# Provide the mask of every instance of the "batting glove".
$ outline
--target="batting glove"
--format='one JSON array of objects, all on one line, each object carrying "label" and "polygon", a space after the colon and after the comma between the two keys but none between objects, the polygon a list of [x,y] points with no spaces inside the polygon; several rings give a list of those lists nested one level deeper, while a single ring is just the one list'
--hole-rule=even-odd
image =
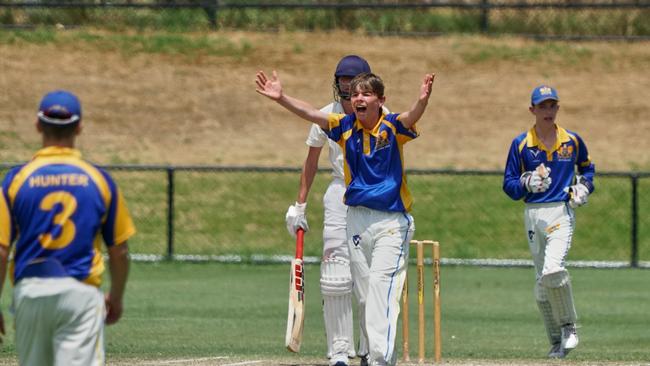
[{"label": "batting glove", "polygon": [[[587,186],[581,183],[577,183],[577,184],[564,188],[564,191],[569,194],[569,203],[570,207],[575,208],[579,207],[587,203],[588,200],[589,190]],[[577,181],[580,182],[580,177],[578,177]]]},{"label": "batting glove", "polygon": [[552,178],[550,176],[551,169],[546,167],[542,163],[533,171],[528,171],[523,173],[520,178],[520,183],[525,187],[528,192],[535,193],[541,193],[546,191],[550,186],[552,182]]},{"label": "batting glove", "polygon": [[301,227],[306,233],[309,229],[305,212],[307,203],[299,203],[297,202],[289,207],[285,217],[286,224],[288,232],[295,238],[296,236],[296,231]]}]

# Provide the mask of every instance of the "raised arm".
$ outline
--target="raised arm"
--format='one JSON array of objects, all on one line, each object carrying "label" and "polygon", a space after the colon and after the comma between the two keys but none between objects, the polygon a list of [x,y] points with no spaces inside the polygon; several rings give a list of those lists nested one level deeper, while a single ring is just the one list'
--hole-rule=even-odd
[{"label": "raised arm", "polygon": [[283,93],[281,84],[276,71],[274,70],[271,79],[268,78],[263,71],[259,71],[256,75],[256,91],[261,94],[273,100],[294,114],[307,121],[315,123],[325,130],[329,130],[328,118],[327,114],[315,108],[306,102],[289,96]]},{"label": "raised arm", "polygon": [[413,105],[409,111],[401,113],[399,116],[399,119],[406,128],[409,128],[416,122],[420,119],[424,112],[428,103],[428,100],[431,94],[433,82],[434,82],[435,74],[426,74],[423,80],[421,87],[420,94],[417,100]]}]

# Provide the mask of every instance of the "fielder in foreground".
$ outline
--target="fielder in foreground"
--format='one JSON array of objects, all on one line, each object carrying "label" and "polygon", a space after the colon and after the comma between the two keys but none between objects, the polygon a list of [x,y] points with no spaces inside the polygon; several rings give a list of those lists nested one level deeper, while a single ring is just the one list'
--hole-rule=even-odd
[{"label": "fielder in foreground", "polygon": [[[301,174],[299,191],[295,204],[289,207],[285,217],[288,231],[294,236],[299,228],[309,230],[306,215],[307,197],[318,169],[318,163],[321,151],[324,146],[328,146],[329,158],[332,169],[332,179],[323,198],[324,213],[323,234],[323,251],[321,265],[320,287],[323,300],[323,310],[327,342],[328,357],[332,366],[347,366],[350,358],[355,356],[352,301],[352,293],[354,289],[356,299],[362,303],[366,295],[359,292],[360,287],[353,287],[350,266],[350,257],[346,234],[346,225],[347,207],[344,203],[345,184],[344,179],[343,156],[341,149],[318,125],[312,124],[306,143],[309,148]],[[342,58],[337,65],[334,74],[334,101],[320,110],[326,113],[336,113],[349,114],[353,113],[350,97],[350,82],[356,76],[365,72],[372,72],[367,60],[355,55],[349,55]],[[359,314],[360,327],[358,355],[361,359],[360,366],[367,366],[368,345],[363,325],[363,314]],[[384,112],[389,113],[385,107]]]},{"label": "fielder in foreground", "polygon": [[344,176],[346,185],[345,204],[349,206],[346,220],[348,245],[350,249],[351,268],[354,284],[367,294],[365,303],[360,304],[365,314],[365,325],[369,346],[369,364],[375,366],[396,365],[395,341],[400,300],[407,265],[409,244],[415,229],[413,218],[409,213],[412,201],[406,182],[402,146],[418,136],[415,124],[424,113],[430,96],[434,78],[433,74],[425,74],[418,98],[409,111],[396,114],[385,114],[382,110],[385,101],[383,80],[371,73],[360,74],[351,81],[351,102],[354,113],[348,115],[322,112],[305,102],[284,94],[276,71],[270,79],[261,71],[256,74],[257,92],[271,99],[303,119],[317,124],[342,148],[344,159]]},{"label": "fielder in foreground", "polygon": [[551,346],[548,358],[563,358],[579,344],[576,329],[577,316],[574,303],[570,277],[565,265],[575,227],[574,209],[587,203],[588,196],[594,189],[593,181],[595,169],[590,159],[587,148],[580,136],[555,124],[556,117],[559,109],[559,99],[556,89],[543,85],[533,89],[529,110],[535,117],[535,126],[514,139],[510,148],[504,175],[503,190],[514,200],[524,199],[525,205],[524,217],[528,241],[535,267],[537,278],[534,291]]},{"label": "fielder in foreground", "polygon": [[[103,326],[117,322],[122,315],[123,307],[122,301],[128,274],[128,257],[127,240],[136,232],[121,193],[111,177],[103,170],[83,160],[79,151],[74,148],[76,136],[81,132],[81,106],[77,97],[67,91],[55,91],[46,95],[41,101],[36,128],[42,134],[42,147],[29,162],[11,169],[4,178],[0,193],[0,291],[4,282],[10,245],[15,242],[11,276],[14,283],[13,302],[16,330],[16,348],[20,365],[92,366],[104,364]],[[100,245],[102,238],[108,249],[108,263],[111,275],[110,292],[104,296],[99,288],[105,266]],[[0,326],[4,334],[4,321],[0,315]]]}]

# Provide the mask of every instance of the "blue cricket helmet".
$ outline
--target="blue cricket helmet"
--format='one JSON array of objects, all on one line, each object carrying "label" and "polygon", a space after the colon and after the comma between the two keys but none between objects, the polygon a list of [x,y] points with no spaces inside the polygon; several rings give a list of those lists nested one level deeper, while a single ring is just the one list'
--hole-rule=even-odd
[{"label": "blue cricket helmet", "polygon": [[342,90],[339,80],[340,77],[348,77],[353,78],[359,74],[371,72],[370,66],[366,60],[359,56],[355,55],[349,55],[342,58],[337,65],[334,75],[334,98],[337,102],[341,99],[350,100],[350,90]]},{"label": "blue cricket helmet", "polygon": [[349,55],[342,58],[337,65],[334,75],[336,79],[343,76],[354,77],[362,73],[367,73],[371,72],[370,66],[366,60],[359,56],[355,55]]}]

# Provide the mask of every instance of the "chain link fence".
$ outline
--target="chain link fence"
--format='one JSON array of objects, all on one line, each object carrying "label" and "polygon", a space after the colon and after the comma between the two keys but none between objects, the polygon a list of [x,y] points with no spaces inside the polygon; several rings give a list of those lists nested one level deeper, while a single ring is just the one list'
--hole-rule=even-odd
[{"label": "chain link fence", "polygon": [[[146,254],[192,256],[204,258],[247,261],[291,254],[294,244],[285,227],[284,218],[287,207],[295,201],[299,180],[299,169],[198,167],[189,167],[141,170],[137,167],[123,168],[110,169],[125,192],[140,232],[133,242],[133,252]],[[445,257],[468,259],[529,259],[529,254],[523,224],[523,202],[510,200],[501,190],[502,172],[420,170],[409,172],[409,185],[415,200],[412,214],[415,218],[417,238],[438,240],[442,243]],[[636,266],[641,262],[650,260],[650,173],[600,173],[597,178],[597,189],[587,205],[577,210],[577,226],[570,260],[619,262]],[[307,236],[306,255],[319,257],[322,246],[321,234],[323,217],[322,197],[330,180],[329,171],[321,171],[316,177],[308,202],[308,215],[311,231]]]},{"label": "chain link fence", "polygon": [[43,26],[72,27],[84,26],[112,30],[134,29],[139,30],[149,29],[179,32],[221,29],[233,29],[263,31],[292,30],[331,30],[340,29],[373,34],[426,35],[457,33],[513,34],[544,38],[581,39],[589,38],[606,39],[650,39],[650,0],[633,0],[623,1],[601,0],[393,0],[283,0],[111,0],[0,0],[0,26],[7,28],[27,28]]},{"label": "chain link fence", "polygon": [[[286,259],[293,252],[294,242],[287,232],[284,221],[285,211],[295,200],[299,183],[299,170],[288,168],[222,167],[174,167],[110,166],[109,170],[122,189],[139,233],[130,241],[131,251],[142,258],[159,259],[166,258],[254,262]],[[502,192],[502,172],[419,170],[408,172],[409,185],[414,199],[413,214],[416,226],[416,238],[441,241],[443,257],[467,260],[526,260],[530,259],[523,223],[523,202],[511,200]],[[595,192],[587,205],[577,209],[577,227],[569,259],[573,261],[605,261],[614,266],[650,266],[650,173],[598,173]],[[329,171],[319,171],[309,196],[307,215],[311,231],[306,236],[305,255],[319,258],[322,250],[323,195],[331,178]],[[0,175],[5,175],[6,164]]]}]

